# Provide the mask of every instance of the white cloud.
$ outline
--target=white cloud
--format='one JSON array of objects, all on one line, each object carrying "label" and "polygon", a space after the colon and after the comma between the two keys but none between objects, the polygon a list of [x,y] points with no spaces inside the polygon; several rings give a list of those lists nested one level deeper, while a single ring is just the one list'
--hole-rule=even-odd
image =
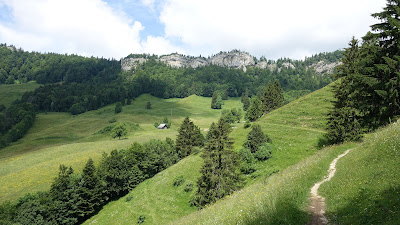
[{"label": "white cloud", "polygon": [[103,56],[109,58],[120,58],[132,53],[137,53],[142,52],[146,49],[152,49],[153,53],[158,53],[155,48],[151,46],[152,42],[158,45],[162,42],[166,44],[165,48],[174,49],[174,47],[167,41],[157,37],[155,42],[151,36],[143,43],[140,37],[140,33],[144,28],[139,21],[133,21],[124,13],[113,9],[106,3],[99,0],[59,0],[55,1],[39,0],[30,1],[22,0],[5,0],[1,2],[12,9],[13,20],[6,23],[0,23],[0,42],[14,45],[32,51],[71,53],[86,55]]},{"label": "white cloud", "polygon": [[148,36],[145,42],[143,42],[143,52],[147,53],[152,54],[162,55],[177,52],[183,54],[186,52],[182,49],[172,45],[169,41],[162,37],[160,37]]},{"label": "white cloud", "polygon": [[302,58],[306,55],[323,51],[331,51],[345,47],[352,36],[361,37],[369,30],[369,26],[376,22],[369,14],[381,11],[385,4],[385,0],[338,0],[334,1],[322,0],[306,0],[302,1],[294,0],[279,1],[273,0],[248,0],[244,1],[238,0],[195,0],[191,1],[185,0],[167,0],[159,18],[165,25],[165,30],[167,38],[177,38],[181,40],[191,54],[211,54],[223,50],[239,49],[247,51],[258,56],[264,55],[271,58],[286,57]]}]

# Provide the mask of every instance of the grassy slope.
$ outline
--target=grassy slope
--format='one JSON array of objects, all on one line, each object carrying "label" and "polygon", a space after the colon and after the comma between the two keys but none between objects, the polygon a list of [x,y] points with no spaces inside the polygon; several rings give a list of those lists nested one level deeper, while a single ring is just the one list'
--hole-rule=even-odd
[{"label": "grassy slope", "polygon": [[[257,123],[261,125],[265,133],[269,135],[273,142],[273,158],[264,163],[259,163],[257,172],[248,177],[249,182],[247,187],[239,193],[252,188],[256,185],[263,185],[263,180],[271,174],[284,169],[311,155],[315,154],[318,137],[323,133],[321,124],[325,121],[325,115],[329,107],[332,96],[327,87],[297,100],[261,118]],[[130,224],[135,223],[140,215],[144,215],[147,219],[146,224],[166,224],[182,217],[182,215],[197,211],[194,207],[188,208],[190,195],[180,195],[180,189],[176,189],[172,185],[173,179],[179,175],[174,168],[179,167],[181,172],[198,171],[201,165],[197,163],[186,163],[186,160],[194,160],[192,156],[176,164],[176,167],[168,168],[165,172],[168,176],[163,177],[163,182],[158,182],[162,177],[156,177],[151,179],[140,185],[129,194],[136,200],[127,203],[125,197],[119,200],[111,203],[104,207],[103,210],[86,222],[88,224],[106,224],[112,221],[119,224]],[[243,124],[236,124],[231,135],[235,140],[235,150],[240,149],[249,130],[243,128]],[[207,210],[203,210],[189,217],[189,220],[184,219],[179,223],[186,224],[197,223],[198,216]],[[179,198],[180,204],[170,204],[170,199]],[[219,209],[222,217],[230,215],[230,212]],[[187,179],[193,182],[197,181],[198,172],[196,177],[189,176]],[[232,207],[241,208],[237,206],[245,203],[241,202],[235,202]],[[260,197],[261,191],[253,196]],[[214,223],[207,219],[204,223]],[[210,214],[210,218],[214,218],[215,214]],[[194,156],[197,160],[201,160],[198,156]],[[253,204],[250,200],[246,205]],[[217,220],[217,225],[222,220]],[[243,201],[247,197],[243,195]],[[109,220],[110,216],[115,220]],[[176,211],[180,213],[170,213]],[[237,214],[238,210],[233,212]]]},{"label": "grassy slope", "polygon": [[327,210],[330,220],[336,224],[399,224],[400,218],[400,125],[398,120],[398,122],[380,130],[378,132],[367,135],[364,142],[337,163],[337,173],[332,180],[321,187],[321,194],[327,198]]},{"label": "grassy slope", "polygon": [[0,105],[3,104],[8,107],[14,100],[19,99],[20,99],[24,92],[28,91],[32,91],[39,87],[40,85],[35,82],[31,82],[27,83],[21,84],[3,85],[0,85]]},{"label": "grassy slope", "polygon": [[[8,200],[14,200],[28,192],[32,192],[48,189],[52,180],[57,174],[59,165],[63,164],[73,167],[75,171],[80,171],[90,156],[97,162],[103,152],[109,152],[114,149],[128,148],[134,141],[143,142],[153,138],[164,139],[168,137],[175,139],[178,127],[187,115],[203,130],[219,117],[220,110],[210,110],[210,98],[192,96],[182,99],[160,99],[147,95],[142,95],[129,106],[125,106],[122,113],[115,115],[114,110],[114,104],[101,109],[74,116],[67,113],[39,113],[33,126],[25,137],[5,148],[0,150],[0,183],[5,185],[0,185],[0,202]],[[109,134],[94,134],[105,127],[110,125],[109,120],[114,117],[120,122],[139,123],[140,129],[129,132],[128,136],[122,140],[113,140]],[[172,123],[172,129],[164,130],[158,130],[153,127],[154,122],[160,122],[166,115]],[[225,108],[241,107],[239,99],[225,101]],[[144,109],[147,101],[151,101],[153,109],[149,110]]]}]

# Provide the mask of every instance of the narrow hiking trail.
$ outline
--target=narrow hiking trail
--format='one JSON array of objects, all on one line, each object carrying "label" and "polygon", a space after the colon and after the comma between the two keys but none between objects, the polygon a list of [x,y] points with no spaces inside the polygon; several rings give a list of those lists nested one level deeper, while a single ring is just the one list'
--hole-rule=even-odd
[{"label": "narrow hiking trail", "polygon": [[309,207],[309,211],[310,211],[312,215],[312,219],[310,224],[308,225],[325,225],[329,222],[325,216],[325,199],[321,196],[318,195],[318,190],[321,185],[326,182],[332,179],[335,174],[336,170],[336,164],[339,159],[348,154],[351,150],[350,148],[343,153],[334,159],[331,163],[328,170],[329,173],[327,177],[321,181],[316,183],[315,184],[311,189],[311,196],[310,198],[311,204]]}]

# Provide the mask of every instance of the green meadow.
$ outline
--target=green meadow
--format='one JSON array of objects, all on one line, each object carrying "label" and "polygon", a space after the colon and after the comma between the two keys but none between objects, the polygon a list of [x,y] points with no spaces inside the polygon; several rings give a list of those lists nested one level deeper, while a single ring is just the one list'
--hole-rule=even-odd
[{"label": "green meadow", "polygon": [[[320,194],[327,199],[327,215],[330,221],[339,224],[355,224],[361,222],[365,224],[396,224],[400,219],[400,210],[399,185],[400,181],[399,124],[393,124],[368,135],[359,143],[347,143],[318,150],[318,139],[325,133],[326,114],[332,106],[331,85],[294,101],[262,117],[256,122],[272,140],[272,159],[255,164],[257,171],[250,175],[246,175],[244,187],[239,191],[201,210],[190,206],[189,201],[195,192],[196,184],[202,164],[201,152],[188,157],[140,184],[127,195],[106,205],[99,213],[85,222],[87,224],[128,224],[137,223],[139,217],[145,218],[144,224],[306,224],[310,218],[307,208],[309,204],[309,192],[312,185],[326,176],[330,162],[347,149],[353,150],[337,163],[337,175],[331,181],[321,185]],[[68,113],[39,113],[33,126],[23,138],[0,151],[0,202],[13,201],[27,193],[48,190],[52,181],[57,174],[59,165],[64,164],[71,167],[79,173],[88,159],[92,158],[97,163],[104,152],[108,153],[112,150],[127,148],[134,142],[142,143],[152,139],[176,138],[178,129],[185,116],[189,116],[205,135],[212,122],[216,122],[222,111],[210,109],[211,98],[192,96],[181,99],[161,99],[145,94],[135,99],[131,105],[124,106],[122,113],[114,114],[115,103],[100,109],[75,116]],[[250,128],[244,129],[244,122],[233,124],[231,136],[235,140],[234,147],[235,151],[240,151]],[[117,123],[124,123],[128,125],[128,135],[120,140],[112,138],[107,128]],[[226,99],[223,109],[240,108],[242,105],[239,98]],[[159,130],[154,127],[154,122],[160,122],[167,116],[172,125],[171,129]],[[177,178],[183,179],[183,183],[179,186],[172,185]],[[145,109],[147,101],[151,101],[152,109]],[[189,185],[194,187],[190,190],[184,190]]]},{"label": "green meadow", "polygon": [[[199,211],[194,207],[190,207],[189,201],[195,190],[188,193],[183,193],[184,185],[177,187],[172,185],[175,178],[184,174],[185,181],[194,184],[199,176],[202,159],[197,155],[191,156],[181,161],[154,177],[141,184],[124,197],[105,206],[99,213],[88,220],[85,224],[107,224],[112,222],[119,224],[130,224],[137,221],[140,216],[145,216],[147,224],[165,224],[169,223],[188,224],[227,224],[239,222],[231,216],[236,216],[239,210],[232,210],[241,205],[252,205],[254,199],[262,196],[262,191],[255,193],[253,188],[264,184],[265,179],[269,179],[272,174],[279,174],[280,179],[283,171],[317,152],[318,139],[324,132],[321,125],[326,120],[325,116],[331,105],[332,96],[329,86],[316,92],[303,97],[288,104],[260,118],[256,123],[261,125],[264,131],[272,140],[272,158],[265,162],[259,162],[256,166],[258,171],[245,177],[247,182],[244,188],[231,196],[242,195],[243,201],[249,196],[249,200],[246,204],[242,202],[235,202],[231,204],[232,211],[225,211],[219,208],[213,213],[207,209]],[[235,150],[240,150],[250,129],[245,129],[243,122],[234,125],[231,135],[235,140]],[[335,154],[343,149],[333,151],[323,163],[329,164],[329,159],[334,158]],[[220,213],[221,217],[233,219],[232,222],[221,220],[215,215]],[[254,196],[243,195],[246,190],[252,190]],[[209,218],[203,221],[205,212],[210,212]],[[132,200],[127,202],[127,196],[131,196]],[[306,107],[311,110],[302,110]],[[320,104],[314,104],[317,100]],[[309,180],[310,186],[313,181]],[[308,217],[302,218],[306,221]],[[282,188],[277,185],[277,189]],[[322,169],[319,173],[323,173]]]},{"label": "green meadow", "polygon": [[[23,138],[0,151],[0,183],[5,184],[0,186],[0,203],[9,200],[15,200],[29,192],[48,190],[53,179],[57,175],[59,165],[64,164],[68,166],[72,166],[75,171],[81,171],[86,161],[91,157],[96,163],[104,152],[109,152],[114,149],[121,149],[129,147],[134,142],[142,143],[152,139],[176,138],[178,128],[185,117],[189,116],[202,131],[207,130],[211,123],[218,120],[221,110],[212,110],[210,106],[211,98],[192,96],[182,99],[161,99],[146,95],[142,95],[133,101],[131,105],[124,106],[121,113],[115,114],[114,109],[115,105],[110,105],[101,109],[74,116],[68,113],[39,113],[33,126]],[[120,140],[111,138],[110,132],[99,132],[105,128],[118,122],[130,124],[127,136]],[[173,123],[171,129],[165,130],[159,130],[154,127],[154,122],[160,122],[166,117]],[[241,108],[241,101],[237,98],[225,101],[224,108]],[[149,100],[152,105],[152,109],[148,110],[144,108]],[[117,121],[110,124],[113,120]]]},{"label": "green meadow", "polygon": [[11,105],[11,103],[17,99],[20,99],[25,92],[29,91],[33,91],[40,86],[40,85],[35,82],[30,82],[28,83],[16,84],[0,85],[0,105],[3,104],[7,107]]}]

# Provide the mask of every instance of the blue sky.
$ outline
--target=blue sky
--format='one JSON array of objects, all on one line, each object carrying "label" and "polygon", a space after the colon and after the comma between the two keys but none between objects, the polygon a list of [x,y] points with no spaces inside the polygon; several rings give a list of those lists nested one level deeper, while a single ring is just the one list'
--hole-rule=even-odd
[{"label": "blue sky", "polygon": [[385,5],[386,0],[284,0],[128,0],[0,0],[0,43],[11,44],[29,51],[66,53],[119,59],[133,53],[168,54],[174,52],[196,56],[206,56],[234,49],[243,50],[257,57],[264,56],[269,59],[277,59],[283,57],[299,59],[321,52],[327,52],[345,48],[352,37],[360,38],[370,29],[370,25],[378,22],[370,16],[371,13],[380,12]]}]

